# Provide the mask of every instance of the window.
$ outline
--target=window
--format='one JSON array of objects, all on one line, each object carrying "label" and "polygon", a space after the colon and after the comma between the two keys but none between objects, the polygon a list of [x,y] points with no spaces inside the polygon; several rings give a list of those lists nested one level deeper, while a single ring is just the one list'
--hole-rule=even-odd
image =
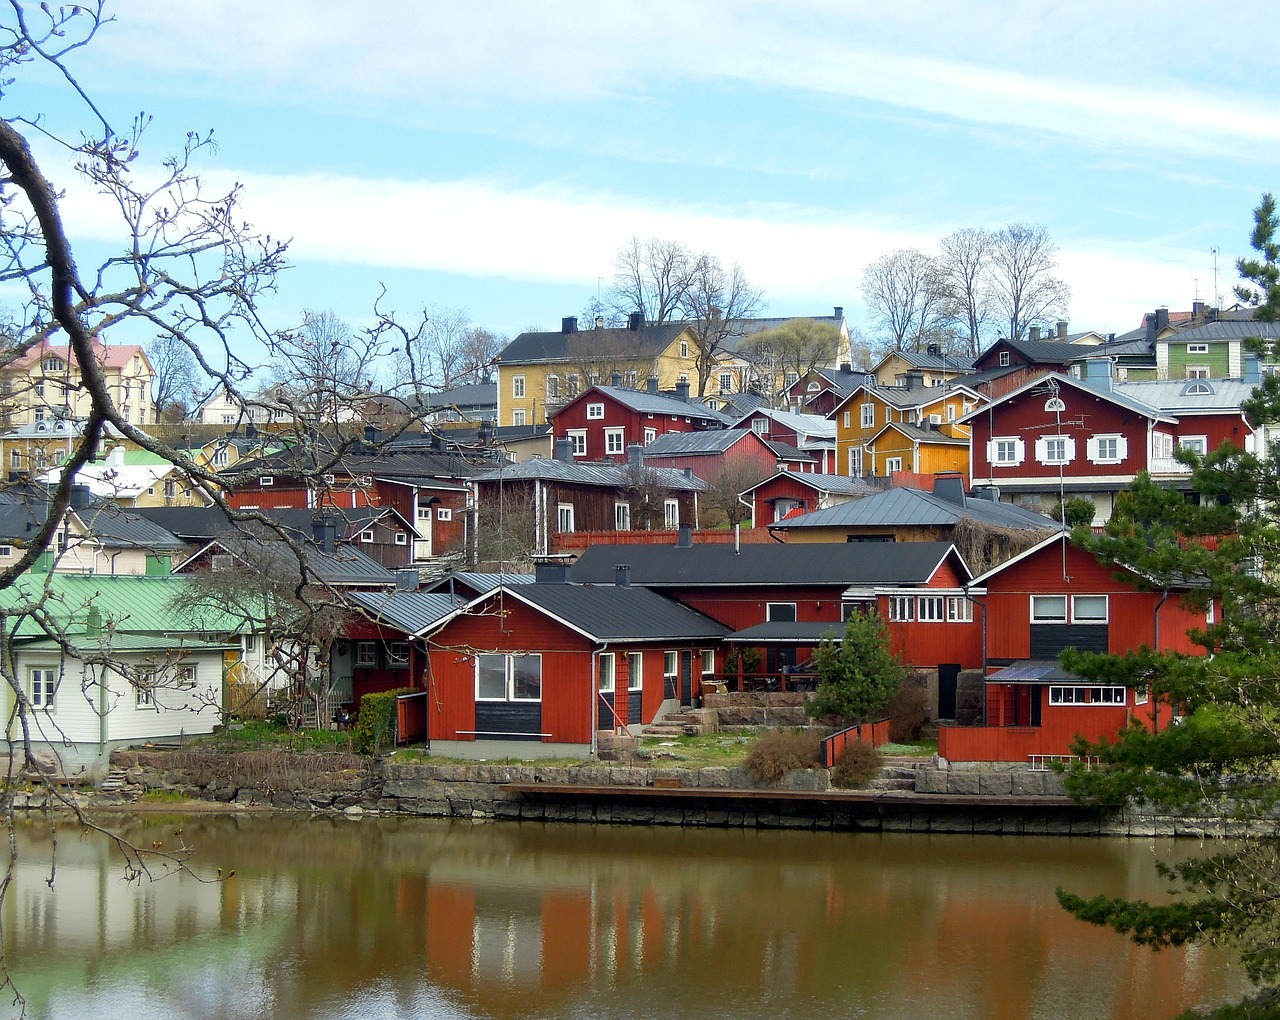
[{"label": "window", "polygon": [[46,372],[55,373],[63,371],[64,367],[63,361],[54,355],[43,359],[41,365],[42,371]]},{"label": "window", "polygon": [[165,479],[163,485],[164,497],[167,499],[174,499],[177,495],[177,483],[175,479]]},{"label": "window", "polygon": [[685,359],[689,357],[689,346],[687,340],[681,340],[679,347],[679,358]]},{"label": "window", "polygon": [[30,684],[28,694],[33,707],[49,711],[53,709],[58,683],[57,670],[50,668],[36,668],[30,670],[29,677]]},{"label": "window", "polygon": [[270,487],[273,485],[274,481],[273,477],[269,475],[259,477],[259,483],[260,487]]},{"label": "window", "polygon": [[999,366],[1002,367],[1009,367],[1011,363],[1010,353],[1007,351],[1001,351],[998,358]]},{"label": "window", "polygon": [[387,664],[388,668],[407,668],[409,664],[409,645],[407,641],[388,641],[386,645]]},{"label": "window", "polygon": [[884,462],[885,475],[890,475],[903,470],[903,461],[902,457],[887,457]]},{"label": "window", "polygon": [[618,455],[625,453],[625,441],[624,436],[625,430],[622,428],[608,428],[604,430],[605,448],[606,455]]},{"label": "window", "polygon": [[1206,379],[1211,377],[1211,368],[1206,365],[1188,365],[1186,368],[1186,377],[1192,379]]},{"label": "window", "polygon": [[1040,463],[1048,465],[1061,465],[1069,463],[1074,460],[1075,452],[1075,441],[1073,437],[1062,435],[1039,436],[1035,441],[1035,456]]},{"label": "window", "polygon": [[906,622],[914,619],[915,596],[896,595],[889,598],[889,621]]},{"label": "window", "polygon": [[609,693],[614,692],[616,683],[615,672],[615,653],[600,653],[598,657],[598,688],[600,692]]},{"label": "window", "polygon": [[1203,457],[1207,452],[1207,436],[1188,436],[1178,438],[1178,448],[1189,451]]},{"label": "window", "polygon": [[404,532],[398,531],[394,533],[393,541],[396,546],[406,546],[408,543],[408,535]]},{"label": "window", "polygon": [[643,687],[643,652],[630,652],[627,656],[628,682],[628,691],[640,691]]},{"label": "window", "polygon": [[767,606],[767,622],[795,622],[797,618],[796,602],[769,602]]},{"label": "window", "polygon": [[223,468],[229,465],[229,449],[226,447],[221,447],[214,451],[212,459],[212,465],[216,468]]},{"label": "window", "polygon": [[247,653],[256,651],[257,645],[257,635],[253,633],[247,633],[243,635],[243,650]]},{"label": "window", "polygon": [[631,527],[631,516],[629,503],[625,502],[615,502],[615,530],[622,531],[629,531]]},{"label": "window", "polygon": [[949,422],[954,422],[957,417],[957,407],[953,404],[946,404],[946,420]]},{"label": "window", "polygon": [[758,418],[753,420],[751,425],[752,431],[759,435],[768,436],[770,421],[766,418]]},{"label": "window", "polygon": [[689,384],[689,377],[687,373],[683,372],[678,375],[677,380],[677,384]]},{"label": "window", "polygon": [[989,463],[993,466],[1016,466],[1022,463],[1025,458],[1025,441],[1019,437],[994,437],[987,443],[987,454]]},{"label": "window", "polygon": [[[1182,391],[1182,395],[1191,395],[1206,396],[1215,394],[1214,386],[1210,383],[1202,380],[1195,380],[1186,384]],[[1268,372],[1264,371],[1262,375],[1271,374],[1275,374],[1275,372]],[[1276,366],[1270,366],[1274,369]]]},{"label": "window", "polygon": [[1121,686],[1095,687],[1080,687],[1050,686],[1049,705],[1083,705],[1106,706],[1124,706],[1127,702],[1127,689]]},{"label": "window", "polygon": [[860,446],[848,448],[848,474],[852,477],[861,477],[863,474],[863,463],[864,449]]},{"label": "window", "polygon": [[576,373],[567,373],[565,379],[565,394],[567,398],[572,398],[578,395],[580,386],[579,375]]},{"label": "window", "polygon": [[22,463],[22,457],[20,451],[16,449],[12,449],[10,458],[11,468],[17,469],[21,467]]},{"label": "window", "polygon": [[485,653],[476,656],[476,700],[505,701],[541,701],[541,654],[505,654]]},{"label": "window", "polygon": [[153,698],[152,694],[155,684],[155,674],[149,672],[140,675],[137,684],[134,689],[135,693],[135,707],[146,709],[153,705]]},{"label": "window", "polygon": [[175,686],[181,689],[193,689],[197,683],[197,667],[193,664],[177,666],[174,670],[174,678]]},{"label": "window", "polygon": [[560,381],[558,375],[549,375],[546,380],[546,395],[548,400],[558,400],[560,396]]},{"label": "window", "polygon": [[1186,343],[1186,354],[1209,354],[1209,345],[1206,343]]},{"label": "window", "polygon": [[847,429],[851,428],[851,412],[846,410],[843,414],[843,427]]},{"label": "window", "polygon": [[946,602],[947,622],[971,622],[973,618],[973,606],[970,600],[963,596],[948,596]]},{"label": "window", "polygon": [[1067,623],[1067,597],[1063,595],[1032,595],[1031,600],[1031,623]]},{"label": "window", "polygon": [[589,420],[596,420],[605,418],[605,405],[601,402],[594,402],[586,404],[586,418]]},{"label": "window", "polygon": [[373,543],[375,540],[375,534],[373,529],[364,529],[359,536],[359,541],[362,543]]},{"label": "window", "polygon": [[557,505],[557,529],[559,533],[570,533],[575,530],[574,523],[574,505],[562,503]]},{"label": "window", "polygon": [[700,652],[701,660],[701,671],[703,678],[712,677],[715,671],[715,653],[713,649],[705,649]]},{"label": "window", "polygon": [[13,549],[11,545],[0,545],[0,558],[7,558],[11,556]]},{"label": "window", "polygon": [[527,415],[525,409],[515,409],[512,413],[512,426],[523,426],[527,424]]},{"label": "window", "polygon": [[1072,599],[1072,622],[1080,624],[1106,623],[1108,619],[1108,597],[1104,595],[1074,595]]},{"label": "window", "polygon": [[443,522],[451,522],[452,518],[452,508],[444,507],[437,507],[436,514],[436,520]]},{"label": "window", "polygon": [[860,405],[860,426],[864,429],[873,427],[875,422],[875,407],[874,403],[867,402]]},{"label": "window", "polygon": [[664,690],[664,695],[673,697],[677,688],[678,674],[678,651],[664,651],[663,656]]},{"label": "window", "polygon": [[1118,434],[1091,436],[1086,445],[1086,455],[1091,462],[1101,464],[1113,464],[1121,462],[1127,455],[1127,437]]},{"label": "window", "polygon": [[635,370],[628,370],[623,373],[623,383],[625,387],[632,389],[636,389],[638,384],[638,372]]},{"label": "window", "polygon": [[580,430],[567,430],[567,436],[573,443],[573,456],[578,457],[585,457],[587,450],[586,429]]},{"label": "window", "polygon": [[731,392],[732,386],[732,377],[731,373],[723,372],[718,374],[718,380],[719,390],[722,394]]},{"label": "window", "polygon": [[645,428],[643,433],[644,437],[644,445],[648,445],[655,441],[657,437],[656,429],[650,428]]},{"label": "window", "polygon": [[680,524],[680,511],[678,499],[668,499],[664,501],[664,527],[668,530],[674,530],[678,528]]},{"label": "window", "polygon": [[376,643],[369,641],[359,641],[356,646],[356,655],[355,666],[361,668],[376,668],[378,661]]},{"label": "window", "polygon": [[941,596],[920,596],[918,600],[918,617],[921,622],[943,622],[944,616],[945,599]]},{"label": "window", "polygon": [[44,385],[43,381],[39,381],[34,384],[33,389],[35,395],[42,397],[44,396]]},{"label": "window", "polygon": [[523,399],[526,394],[526,380],[524,375],[513,376],[512,385],[512,396],[516,399]]}]

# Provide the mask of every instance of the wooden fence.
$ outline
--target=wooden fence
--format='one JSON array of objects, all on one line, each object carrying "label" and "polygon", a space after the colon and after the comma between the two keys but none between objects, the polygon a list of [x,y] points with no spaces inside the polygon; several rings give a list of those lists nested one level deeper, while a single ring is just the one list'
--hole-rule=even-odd
[{"label": "wooden fence", "polygon": [[820,760],[823,767],[832,768],[848,744],[852,742],[860,742],[875,748],[890,742],[890,720],[887,718],[877,721],[855,725],[824,738],[820,748]]}]

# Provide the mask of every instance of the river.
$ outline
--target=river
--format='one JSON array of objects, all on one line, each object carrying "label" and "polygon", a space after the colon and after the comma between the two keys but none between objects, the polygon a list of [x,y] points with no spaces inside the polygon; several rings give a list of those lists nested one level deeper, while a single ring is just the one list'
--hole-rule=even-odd
[{"label": "river", "polygon": [[51,835],[39,820],[19,824],[20,863],[3,911],[6,959],[32,1018],[243,1019],[422,1018],[844,1018],[1154,1018],[1240,996],[1248,987],[1226,956],[1206,949],[1152,953],[1071,918],[1056,905],[1053,888],[1159,897],[1154,861],[1196,848],[1166,841],[678,829],[368,818],[312,818],[258,815],[145,816],[122,823],[122,832],[141,846],[196,847],[195,872],[129,883],[108,840],[72,829],[59,829],[56,882],[48,887]]}]

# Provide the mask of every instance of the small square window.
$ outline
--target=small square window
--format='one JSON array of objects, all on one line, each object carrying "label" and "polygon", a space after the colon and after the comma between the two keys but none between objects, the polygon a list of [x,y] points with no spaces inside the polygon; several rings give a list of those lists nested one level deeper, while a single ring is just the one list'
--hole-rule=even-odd
[{"label": "small square window", "polygon": [[406,533],[402,532],[396,532],[394,535],[394,544],[398,546],[406,546],[408,543],[408,537]]},{"label": "small square window", "polygon": [[605,406],[603,402],[597,403],[588,403],[586,407],[586,418],[589,420],[599,420],[605,418]]},{"label": "small square window", "polygon": [[450,522],[452,519],[452,508],[446,507],[437,507],[436,514],[437,521],[446,522]]},{"label": "small square window", "polygon": [[387,654],[387,665],[391,668],[407,668],[409,661],[409,646],[407,641],[391,641],[386,644]]},{"label": "small square window", "polygon": [[356,646],[356,658],[355,665],[360,668],[376,668],[378,660],[376,643],[371,641],[359,641]]},{"label": "small square window", "polygon": [[1031,623],[1067,623],[1067,597],[1063,595],[1036,595],[1031,597]]}]

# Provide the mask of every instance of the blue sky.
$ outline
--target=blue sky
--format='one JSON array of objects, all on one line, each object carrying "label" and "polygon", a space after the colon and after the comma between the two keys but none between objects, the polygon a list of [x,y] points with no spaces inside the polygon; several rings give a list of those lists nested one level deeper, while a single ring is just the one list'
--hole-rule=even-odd
[{"label": "blue sky", "polygon": [[[1228,300],[1260,193],[1280,186],[1280,88],[1249,53],[1250,40],[1275,36],[1280,12],[1263,5],[1243,20],[1207,3],[985,3],[737,2],[375,3],[131,0],[71,66],[95,100],[118,123],[142,109],[156,116],[144,154],[157,159],[190,129],[215,129],[220,151],[206,172],[245,183],[247,216],[263,231],[292,239],[292,267],[263,311],[271,326],[294,324],[304,308],[331,309],[358,326],[385,283],[392,308],[450,305],[508,336],[577,313],[612,275],[614,254],[632,234],[674,239],[742,264],[774,315],[828,314],[835,304],[870,334],[859,285],[864,266],[898,247],[933,248],[940,237],[960,227],[1042,223],[1060,249],[1060,274],[1072,288],[1071,328],[1116,332],[1136,326],[1144,309],[1215,299],[1212,249],[1219,248],[1217,293]],[[110,242],[112,228],[68,183],[67,228],[83,251]],[[65,88],[26,93],[54,122],[83,113],[68,106]]]}]

